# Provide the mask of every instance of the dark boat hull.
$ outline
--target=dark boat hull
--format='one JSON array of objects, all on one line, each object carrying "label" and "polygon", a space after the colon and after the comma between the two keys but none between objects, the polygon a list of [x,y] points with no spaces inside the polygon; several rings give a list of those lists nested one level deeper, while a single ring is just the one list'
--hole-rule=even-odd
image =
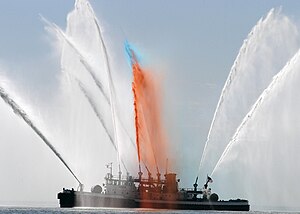
[{"label": "dark boat hull", "polygon": [[191,210],[215,210],[238,211],[249,211],[250,207],[247,200],[240,200],[218,201],[214,202],[208,201],[174,201],[154,200],[150,200],[130,199],[122,197],[114,196],[109,196],[104,194],[83,192],[71,191],[69,192],[62,192],[58,194],[59,204],[60,202],[60,207],[105,207],[128,208],[145,208],[168,209]]}]

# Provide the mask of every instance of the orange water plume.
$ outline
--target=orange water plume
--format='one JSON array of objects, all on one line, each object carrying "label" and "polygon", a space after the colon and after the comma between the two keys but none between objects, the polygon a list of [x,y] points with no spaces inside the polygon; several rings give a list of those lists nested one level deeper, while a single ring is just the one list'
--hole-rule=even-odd
[{"label": "orange water plume", "polygon": [[165,134],[161,121],[161,100],[159,94],[159,84],[158,79],[154,74],[147,71],[143,70],[137,61],[133,50],[131,50],[131,61],[133,73],[133,77],[132,88],[134,96],[135,127],[136,129],[136,141],[138,153],[138,160],[143,162],[148,167],[149,171],[158,173],[160,169],[164,168],[167,157],[167,148]]}]

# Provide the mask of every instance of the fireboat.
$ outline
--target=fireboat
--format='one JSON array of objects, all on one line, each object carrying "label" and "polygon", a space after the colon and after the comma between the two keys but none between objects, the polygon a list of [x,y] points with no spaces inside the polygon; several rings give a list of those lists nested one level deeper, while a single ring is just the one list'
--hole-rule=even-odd
[{"label": "fireboat", "polygon": [[202,188],[198,188],[198,176],[192,188],[179,188],[178,185],[181,179],[177,179],[175,173],[165,173],[163,180],[158,172],[156,179],[155,177],[154,179],[148,170],[148,178],[142,178],[142,172],[138,172],[138,177],[134,178],[128,174],[124,177],[120,172],[118,176],[113,176],[112,171],[112,162],[109,165],[110,170],[105,177],[105,184],[101,185],[96,185],[92,187],[90,192],[83,191],[83,185],[80,184],[77,190],[63,188],[63,191],[58,194],[59,203],[61,208],[82,207],[103,207],[126,208],[143,208],[166,209],[193,210],[213,210],[236,211],[250,211],[250,206],[248,200],[241,199],[219,200],[219,196],[215,193],[211,193],[211,188],[207,187],[212,180],[208,175],[204,185]]}]

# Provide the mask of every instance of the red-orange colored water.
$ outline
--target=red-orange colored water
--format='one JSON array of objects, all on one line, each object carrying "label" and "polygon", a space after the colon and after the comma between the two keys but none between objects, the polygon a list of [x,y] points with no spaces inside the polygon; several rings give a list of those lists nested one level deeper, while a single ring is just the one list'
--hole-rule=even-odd
[{"label": "red-orange colored water", "polygon": [[138,157],[139,161],[143,163],[148,167],[151,172],[156,174],[157,170],[157,167],[164,172],[166,160],[168,158],[166,141],[165,134],[162,124],[161,117],[161,103],[159,85],[159,78],[155,78],[155,75],[142,69],[138,62],[134,62],[132,66],[133,72],[133,79],[132,88],[134,96],[135,128],[136,126],[136,141],[138,153]]}]

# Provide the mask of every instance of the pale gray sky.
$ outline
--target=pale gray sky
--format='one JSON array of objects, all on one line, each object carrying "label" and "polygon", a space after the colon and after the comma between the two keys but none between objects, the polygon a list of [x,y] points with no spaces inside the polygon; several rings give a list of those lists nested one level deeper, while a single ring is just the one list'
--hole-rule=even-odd
[{"label": "pale gray sky", "polygon": [[[300,1],[210,1],[206,0],[174,1],[140,1],[136,0],[124,1],[91,0],[92,5],[104,29],[106,38],[109,38],[110,49],[115,57],[124,57],[122,44],[125,38],[135,44],[143,54],[146,62],[164,73],[165,101],[168,108],[167,117],[168,128],[173,131],[171,139],[180,142],[185,142],[186,147],[177,148],[184,156],[184,161],[180,167],[186,168],[185,175],[180,175],[185,185],[194,182],[194,171],[198,169],[199,161],[213,114],[224,83],[235,58],[244,40],[251,29],[261,17],[266,15],[271,8],[282,6],[282,12],[298,24],[300,19]],[[73,8],[74,0],[31,0],[25,1],[7,0],[0,2],[0,67],[2,71],[11,81],[11,86],[22,91],[21,96],[25,94],[30,98],[29,103],[35,105],[44,99],[51,99],[51,95],[57,90],[57,77],[60,70],[60,60],[53,39],[44,29],[44,24],[40,19],[40,14],[65,29],[66,23],[66,16]],[[19,118],[15,117],[11,110],[0,99],[0,122],[0,138],[1,145],[0,156],[0,168],[1,172],[0,185],[0,205],[8,201],[17,204],[27,201],[35,203],[41,201],[49,205],[56,204],[56,193],[64,187],[71,187],[77,184],[67,171],[51,152]],[[100,168],[106,163],[101,163]],[[188,155],[190,151],[194,155]]]}]

